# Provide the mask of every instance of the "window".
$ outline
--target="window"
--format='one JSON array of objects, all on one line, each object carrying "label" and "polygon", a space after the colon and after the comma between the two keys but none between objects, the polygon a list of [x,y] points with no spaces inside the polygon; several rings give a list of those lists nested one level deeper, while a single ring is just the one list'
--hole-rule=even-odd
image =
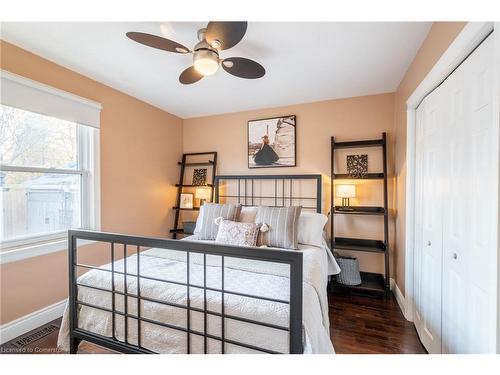
[{"label": "window", "polygon": [[[55,116],[33,111],[28,99],[25,103],[18,94],[13,107],[8,99],[11,91],[5,92],[2,86],[2,104],[0,104],[0,185],[1,193],[0,206],[1,210],[0,235],[2,250],[16,248],[43,241],[52,241],[65,238],[68,229],[99,229],[98,184],[98,142],[99,130],[73,120],[74,111],[68,116],[56,110],[47,112],[53,112]],[[44,100],[54,95],[53,88],[51,92]],[[40,105],[40,98],[36,98],[36,104]],[[6,83],[3,71],[2,84]],[[61,100],[60,93],[55,99]]]}]

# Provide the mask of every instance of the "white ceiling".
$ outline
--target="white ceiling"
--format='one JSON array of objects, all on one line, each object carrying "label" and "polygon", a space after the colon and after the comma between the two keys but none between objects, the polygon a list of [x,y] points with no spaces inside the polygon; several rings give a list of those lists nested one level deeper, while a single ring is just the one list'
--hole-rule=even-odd
[{"label": "white ceiling", "polygon": [[245,80],[230,75],[221,69],[214,75],[188,86],[179,83],[178,75],[193,62],[191,55],[175,54],[147,47],[134,42],[125,37],[126,31],[139,31],[165,36],[192,48],[197,41],[197,30],[206,24],[199,22],[158,22],[54,23],[49,22],[5,23],[1,23],[1,38],[64,66],[181,117],[186,118],[331,99],[391,92],[395,90],[429,30],[431,22],[373,22],[369,23],[323,22],[308,23],[250,22],[244,39],[236,46],[221,53],[221,57],[239,56],[254,59],[265,67],[267,75],[257,80]]}]

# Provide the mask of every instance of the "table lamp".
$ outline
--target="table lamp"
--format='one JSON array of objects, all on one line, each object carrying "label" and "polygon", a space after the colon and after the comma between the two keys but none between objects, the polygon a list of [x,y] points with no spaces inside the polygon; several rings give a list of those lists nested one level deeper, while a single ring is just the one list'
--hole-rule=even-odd
[{"label": "table lamp", "polygon": [[196,188],[195,194],[195,198],[200,199],[200,206],[204,205],[205,204],[207,200],[211,199],[211,189],[209,188]]},{"label": "table lamp", "polygon": [[355,198],[356,194],[356,189],[355,185],[351,184],[338,184],[340,185],[336,185],[336,196],[342,198],[342,207],[339,209],[346,210],[351,210],[350,205],[349,199],[351,198]]}]

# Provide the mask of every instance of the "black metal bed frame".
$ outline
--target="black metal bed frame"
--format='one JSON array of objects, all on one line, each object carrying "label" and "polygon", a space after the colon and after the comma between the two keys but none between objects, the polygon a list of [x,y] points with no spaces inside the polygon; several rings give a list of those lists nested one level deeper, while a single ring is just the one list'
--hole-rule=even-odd
[{"label": "black metal bed frame", "polygon": [[[274,207],[294,205],[294,201],[308,200],[309,201],[315,201],[315,206],[303,206],[304,209],[313,209],[320,214],[322,209],[322,176],[319,174],[298,174],[296,175],[221,175],[215,176],[214,182],[215,192],[215,202],[219,202],[220,198],[235,199],[244,206],[254,206],[259,203],[255,200],[269,199],[274,200]],[[312,197],[308,196],[307,197],[293,196],[293,180],[312,180],[316,182],[316,196]],[[274,180],[274,195],[270,196],[261,196],[255,195],[255,181],[260,181]],[[231,180],[236,180],[237,184],[237,195],[224,195],[220,194],[220,187],[221,181],[228,181]],[[288,196],[286,191],[288,186]]]},{"label": "black metal bed frame", "polygon": [[[153,354],[154,352],[142,346],[141,333],[141,323],[145,322],[163,327],[185,332],[187,337],[186,353],[191,354],[191,335],[203,337],[204,354],[208,352],[207,339],[221,342],[222,353],[225,353],[226,343],[266,353],[278,353],[268,349],[229,339],[225,335],[226,320],[235,320],[289,332],[289,354],[303,353],[302,319],[302,310],[303,256],[301,252],[250,247],[244,247],[183,241],[79,230],[69,230],[69,319],[70,353],[76,353],[80,342],[84,340],[122,353]],[[248,259],[289,265],[289,300],[282,300],[228,290],[224,286],[224,257]],[[315,207],[306,207],[321,212],[321,175],[242,175],[238,176],[215,176],[215,202],[224,196],[218,194],[221,180],[238,180],[238,194],[235,198],[246,203],[248,198],[253,205],[255,200],[262,197],[254,196],[253,181],[274,179],[276,187],[281,179],[283,189],[280,197],[277,186],[275,190],[276,205],[292,205],[295,199],[314,199],[318,201]],[[232,315],[225,313],[224,298],[226,294],[281,303],[289,305],[289,327],[275,325]],[[140,256],[141,248],[161,248],[186,252],[187,270],[186,283],[176,281],[145,276],[140,274]],[[86,240],[110,243],[111,270],[77,262],[77,240]],[[186,287],[187,301],[185,305],[163,301],[141,295],[140,279],[179,285]],[[107,312],[112,314],[112,337],[104,336],[78,327],[78,306],[85,306]],[[186,310],[187,328],[154,320],[141,316],[141,300]],[[111,273],[112,281],[111,289],[102,288],[79,283],[77,275],[80,268],[91,270],[98,270]],[[78,300],[78,290],[79,286],[111,293],[111,309]],[[136,274],[128,273],[125,260],[123,272],[115,270],[115,244],[123,245],[123,259],[127,258],[127,246],[135,247],[135,254],[137,261]],[[206,255],[221,256],[221,289],[208,287],[206,283],[207,277]],[[292,190],[293,180],[311,180],[316,180],[316,197],[293,197]],[[203,254],[203,286],[190,282],[190,253]],[[207,309],[206,291],[221,293],[221,313]],[[221,336],[209,334],[207,330],[207,321],[208,315],[221,317]],[[190,287],[204,290],[203,308],[197,308],[190,305]],[[204,313],[204,331],[193,330],[191,326],[191,312]],[[137,325],[137,344],[131,344],[128,339],[129,319],[134,319]],[[124,318],[124,341],[118,340],[116,336],[116,314]],[[127,289],[127,276],[137,277],[137,294],[129,293]],[[115,289],[115,274],[123,275],[124,292]],[[137,314],[131,314],[127,311],[129,298],[137,300]],[[116,310],[115,298],[117,294],[124,297],[123,311]],[[289,196],[285,196],[285,180],[290,180]],[[240,181],[245,181],[244,195],[240,195]],[[252,181],[249,196],[246,189],[247,181]]]}]

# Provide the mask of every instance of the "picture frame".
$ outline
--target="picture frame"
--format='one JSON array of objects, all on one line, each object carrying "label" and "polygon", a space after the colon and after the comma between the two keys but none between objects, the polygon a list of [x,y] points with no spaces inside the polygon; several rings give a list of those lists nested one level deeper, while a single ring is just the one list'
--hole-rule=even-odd
[{"label": "picture frame", "polygon": [[249,169],[260,168],[296,167],[296,115],[280,116],[247,121],[247,157]]},{"label": "picture frame", "polygon": [[191,193],[181,193],[180,196],[180,205],[179,207],[183,209],[192,209],[193,207],[194,195]]},{"label": "picture frame", "polygon": [[359,154],[357,155],[347,155],[346,158],[347,168],[347,172],[351,177],[356,178],[363,178],[367,174],[368,170],[368,154]]},{"label": "picture frame", "polygon": [[193,173],[192,184],[193,185],[198,186],[202,186],[206,185],[207,181],[207,171],[206,167],[201,169],[194,169]]}]

